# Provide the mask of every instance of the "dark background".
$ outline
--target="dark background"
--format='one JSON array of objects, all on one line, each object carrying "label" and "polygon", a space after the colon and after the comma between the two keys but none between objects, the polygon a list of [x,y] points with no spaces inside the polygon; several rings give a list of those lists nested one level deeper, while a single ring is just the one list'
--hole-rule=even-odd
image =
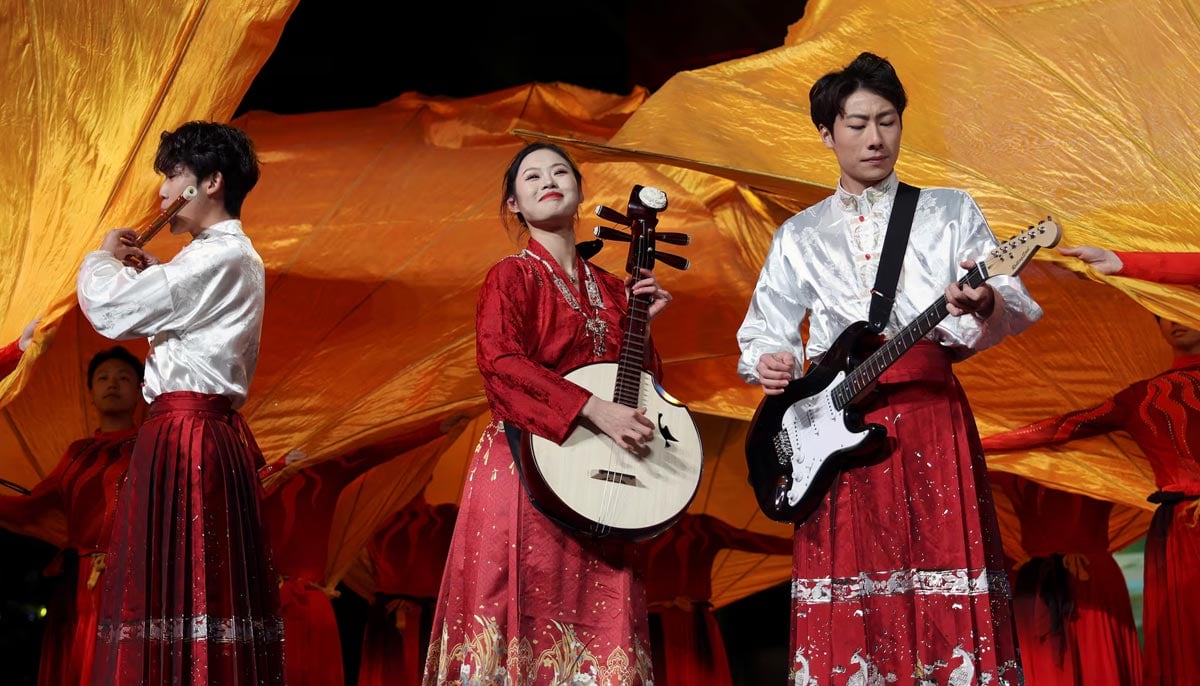
[{"label": "dark background", "polygon": [[[533,82],[563,82],[615,94],[626,94],[639,85],[653,92],[674,74],[782,46],[788,27],[803,15],[804,1],[736,0],[620,0],[539,4],[501,3],[472,7],[458,2],[417,3],[381,0],[300,0],[283,32],[279,44],[250,87],[234,116],[254,109],[286,114],[371,107],[408,92],[454,97],[474,96]],[[0,661],[4,685],[35,685],[43,612],[55,580],[41,574],[56,552],[46,544],[0,530]],[[784,583],[718,611],[736,684],[785,683],[788,665],[788,588]],[[334,601],[340,623],[349,685],[356,678],[365,602],[343,587],[342,596]]]}]

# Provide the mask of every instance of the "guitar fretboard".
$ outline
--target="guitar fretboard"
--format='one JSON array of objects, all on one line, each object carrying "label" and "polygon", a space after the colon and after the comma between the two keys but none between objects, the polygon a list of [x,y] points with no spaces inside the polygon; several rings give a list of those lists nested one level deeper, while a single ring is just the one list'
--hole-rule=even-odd
[{"label": "guitar fretboard", "polygon": [[[849,373],[845,379],[831,390],[831,396],[837,409],[842,410],[856,398],[918,341],[922,339],[948,315],[947,302],[944,295]],[[976,288],[983,284],[988,278],[980,264],[969,271],[958,283],[960,287],[967,285]]]}]

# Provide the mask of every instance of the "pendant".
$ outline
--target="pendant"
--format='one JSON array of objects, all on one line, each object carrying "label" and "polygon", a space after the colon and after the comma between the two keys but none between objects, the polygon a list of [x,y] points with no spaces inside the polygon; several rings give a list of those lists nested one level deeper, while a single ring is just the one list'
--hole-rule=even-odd
[{"label": "pendant", "polygon": [[606,348],[605,337],[607,327],[607,323],[598,317],[586,319],[585,329],[587,333],[593,340],[593,355],[598,359],[602,357],[605,353]]}]

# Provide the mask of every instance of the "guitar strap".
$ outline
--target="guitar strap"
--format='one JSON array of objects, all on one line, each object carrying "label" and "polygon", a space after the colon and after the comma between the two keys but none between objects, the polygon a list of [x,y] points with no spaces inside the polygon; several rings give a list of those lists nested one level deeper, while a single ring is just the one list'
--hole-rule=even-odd
[{"label": "guitar strap", "polygon": [[920,188],[899,182],[885,237],[874,287],[871,292],[872,298],[868,322],[869,327],[875,334],[882,333],[889,319],[894,302],[895,291],[907,246]]}]

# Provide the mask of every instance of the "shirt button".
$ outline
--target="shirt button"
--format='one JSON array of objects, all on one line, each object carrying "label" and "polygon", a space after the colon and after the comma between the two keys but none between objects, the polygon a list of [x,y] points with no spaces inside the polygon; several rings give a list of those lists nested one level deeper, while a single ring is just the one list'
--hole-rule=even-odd
[{"label": "shirt button", "polygon": [[869,253],[865,255],[865,257],[868,261],[869,260],[871,259],[871,255]]},{"label": "shirt button", "polygon": [[860,215],[858,219],[860,223],[865,221],[865,217],[861,215]]}]

